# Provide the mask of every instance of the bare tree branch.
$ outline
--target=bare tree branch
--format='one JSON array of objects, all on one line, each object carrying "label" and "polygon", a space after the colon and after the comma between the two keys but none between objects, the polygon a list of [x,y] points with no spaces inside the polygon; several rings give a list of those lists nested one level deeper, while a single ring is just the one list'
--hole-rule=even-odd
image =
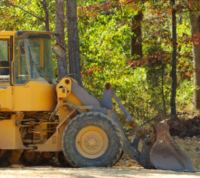
[{"label": "bare tree branch", "polygon": [[48,5],[46,0],[42,0],[40,1],[45,14],[45,27],[46,31],[50,31],[50,25],[49,22],[50,24],[49,18],[49,14]]}]

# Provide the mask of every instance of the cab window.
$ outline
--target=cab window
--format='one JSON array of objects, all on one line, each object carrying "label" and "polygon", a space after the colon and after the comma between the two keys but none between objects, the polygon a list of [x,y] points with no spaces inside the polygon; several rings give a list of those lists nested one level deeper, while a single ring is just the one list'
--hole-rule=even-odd
[{"label": "cab window", "polygon": [[0,77],[1,81],[3,79],[7,80],[5,79],[9,79],[9,53],[8,44],[8,40],[1,40],[0,38]]},{"label": "cab window", "polygon": [[50,83],[52,83],[53,76],[51,75],[53,74],[52,70],[51,51],[50,38],[44,38],[46,37],[41,38],[33,37],[35,38],[28,37],[30,38],[17,39],[16,41],[16,45],[15,58],[14,65],[15,77],[14,82],[17,84],[23,84],[31,80],[44,80]]}]

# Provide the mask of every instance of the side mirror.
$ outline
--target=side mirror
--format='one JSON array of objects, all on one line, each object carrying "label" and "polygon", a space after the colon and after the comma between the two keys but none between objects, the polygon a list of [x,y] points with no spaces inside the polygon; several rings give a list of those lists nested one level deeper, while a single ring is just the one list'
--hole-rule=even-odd
[{"label": "side mirror", "polygon": [[56,43],[52,48],[54,52],[58,57],[63,58],[65,56],[66,52],[66,50],[60,45]]}]

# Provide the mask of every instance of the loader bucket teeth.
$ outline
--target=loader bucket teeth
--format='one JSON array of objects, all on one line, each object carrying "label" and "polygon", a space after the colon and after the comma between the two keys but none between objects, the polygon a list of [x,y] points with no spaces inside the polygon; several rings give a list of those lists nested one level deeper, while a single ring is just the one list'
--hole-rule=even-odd
[{"label": "loader bucket teeth", "polygon": [[152,147],[151,151],[150,152],[150,158],[151,162],[154,166],[156,169],[160,169],[178,171],[187,171],[191,172],[194,171],[191,160],[177,144],[170,135],[169,131],[169,127],[166,120],[161,122],[156,126],[156,140]]}]

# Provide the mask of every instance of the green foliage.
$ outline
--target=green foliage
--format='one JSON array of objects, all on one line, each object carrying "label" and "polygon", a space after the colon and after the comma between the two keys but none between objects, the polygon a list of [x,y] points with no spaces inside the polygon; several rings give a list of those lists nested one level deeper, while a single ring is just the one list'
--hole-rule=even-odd
[{"label": "green foliage", "polygon": [[[2,0],[0,3],[0,14],[3,19],[5,19],[0,21],[0,28],[3,30],[45,30],[44,21],[45,17],[44,11],[41,6],[41,2],[37,0]],[[52,29],[52,31],[55,26],[54,22],[55,14],[55,2],[50,0],[47,0],[49,13],[50,13],[50,20]]]},{"label": "green foliage", "polygon": [[[92,17],[81,18],[79,22],[82,58],[82,71],[84,84],[91,92],[100,97],[102,93],[104,84],[106,82],[111,82],[117,93],[122,99],[124,104],[135,118],[137,120],[149,119],[165,110],[168,114],[170,111],[171,79],[170,75],[171,41],[171,17],[168,12],[169,4],[165,2],[165,3],[159,1],[157,4],[146,3],[144,12],[143,33],[143,48],[144,56],[148,58],[152,54],[155,52],[164,53],[168,55],[162,60],[164,64],[160,63],[153,65],[141,66],[135,69],[128,67],[128,62],[131,58],[130,49],[131,29],[131,17],[136,14],[138,9],[130,11],[130,8],[115,9],[109,14],[98,14],[98,16]],[[179,56],[178,63],[178,80],[177,99],[178,111],[182,111],[188,107],[191,103],[193,91],[192,71],[191,52],[192,48],[192,44],[184,41],[189,38],[190,31],[188,14],[179,14],[178,29],[179,45],[178,52]],[[165,11],[162,9],[163,5],[166,7]],[[184,93],[183,91],[185,87],[187,88]],[[144,9],[144,3],[142,8]],[[183,97],[180,95],[183,93]],[[188,77],[188,72],[190,73]]]},{"label": "green foliage", "polygon": [[192,103],[193,105],[193,95],[195,87],[194,86],[192,81],[190,80],[185,80],[181,82],[180,83],[180,84],[178,88],[177,95],[177,104],[178,112],[183,112],[183,111],[187,112],[191,112],[192,107],[193,109]]},{"label": "green foliage", "polygon": [[[170,77],[171,39],[171,19],[169,1],[162,0],[160,1],[149,1],[143,3],[124,5],[119,4],[117,0],[108,1],[102,0],[95,1],[91,0],[84,1],[78,0],[78,7],[89,7],[88,13],[84,12],[85,15],[79,17],[79,29],[81,53],[81,60],[83,83],[86,88],[100,99],[106,82],[112,83],[113,87],[116,91],[117,95],[122,99],[123,103],[137,121],[148,119],[163,111],[163,98],[164,96],[166,110],[169,114],[169,108],[171,81]],[[177,97],[178,111],[182,111],[192,104],[192,96],[194,88],[193,83],[192,54],[191,56],[192,45],[189,41],[190,31],[189,17],[187,12],[182,13],[178,13],[178,62],[177,66],[178,76],[178,86]],[[0,28],[3,30],[45,30],[44,18],[45,14],[41,6],[40,1],[36,0],[12,0],[0,2],[0,14],[3,20],[0,21]],[[148,61],[150,55],[156,52],[167,54],[163,60],[163,63],[156,63],[155,65],[145,64],[135,68],[130,67],[129,63],[132,59],[130,48],[132,32],[131,25],[131,19],[139,10],[143,11],[144,17],[142,25],[143,41],[143,48],[144,58]],[[55,28],[55,1],[47,0],[50,17],[50,27],[53,32]],[[95,11],[93,6],[101,6],[101,10]],[[18,7],[10,5],[6,2],[11,2],[15,5],[22,7],[22,10]],[[112,3],[108,6],[103,6],[107,2]],[[181,6],[183,1],[178,1]]]}]

